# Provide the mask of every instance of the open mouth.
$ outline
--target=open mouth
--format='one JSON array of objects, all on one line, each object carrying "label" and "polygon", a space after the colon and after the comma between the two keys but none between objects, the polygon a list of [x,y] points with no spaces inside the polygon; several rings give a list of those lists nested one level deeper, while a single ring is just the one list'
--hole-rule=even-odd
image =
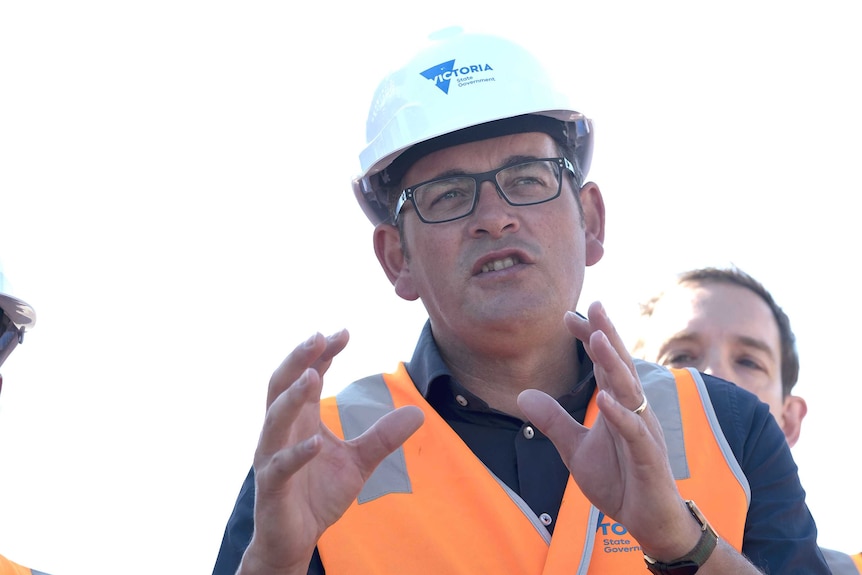
[{"label": "open mouth", "polygon": [[488,262],[482,265],[481,272],[484,273],[494,271],[499,271],[511,267],[520,262],[520,260],[516,257],[512,256],[501,259]]}]

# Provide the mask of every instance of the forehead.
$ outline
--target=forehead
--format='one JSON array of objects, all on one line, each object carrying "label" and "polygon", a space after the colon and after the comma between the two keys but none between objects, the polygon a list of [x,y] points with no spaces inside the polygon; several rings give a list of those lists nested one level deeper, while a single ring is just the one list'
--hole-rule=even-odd
[{"label": "forehead", "polygon": [[662,340],[667,340],[675,334],[685,331],[689,334],[712,340],[717,343],[731,343],[745,338],[760,340],[777,352],[780,345],[779,329],[769,306],[760,296],[748,289],[734,284],[711,282],[712,283],[678,285],[667,291],[657,303],[650,322],[660,334],[654,331]]},{"label": "forehead", "polygon": [[483,172],[501,166],[511,158],[522,157],[534,158],[555,157],[559,155],[556,143],[552,137],[547,134],[538,132],[529,132],[497,137],[461,144],[435,151],[416,161],[406,173],[402,182],[404,187],[436,177],[441,173],[460,171],[467,173],[472,172]]}]

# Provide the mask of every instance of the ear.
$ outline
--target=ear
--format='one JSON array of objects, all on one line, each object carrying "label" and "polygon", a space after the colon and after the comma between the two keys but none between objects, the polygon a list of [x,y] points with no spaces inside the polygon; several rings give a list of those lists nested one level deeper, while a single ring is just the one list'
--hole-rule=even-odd
[{"label": "ear", "polygon": [[395,288],[396,293],[405,300],[412,301],[418,299],[418,293],[414,290],[410,273],[409,259],[402,248],[401,235],[398,228],[389,224],[380,224],[375,227],[373,238],[374,248],[377,258],[389,280]]},{"label": "ear", "polygon": [[797,443],[800,435],[802,421],[807,413],[807,404],[803,398],[789,394],[784,400],[782,408],[782,427],[788,443],[791,448]]},{"label": "ear", "polygon": [[596,184],[588,181],[580,190],[580,199],[583,210],[586,241],[586,265],[591,266],[598,262],[603,256],[604,250],[603,246],[605,226],[605,208],[601,192]]}]

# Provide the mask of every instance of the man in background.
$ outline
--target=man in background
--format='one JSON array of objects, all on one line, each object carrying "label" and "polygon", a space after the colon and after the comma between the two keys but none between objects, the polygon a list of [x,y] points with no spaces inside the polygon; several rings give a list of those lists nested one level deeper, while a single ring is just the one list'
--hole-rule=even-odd
[{"label": "man in background", "polygon": [[[756,395],[768,405],[791,447],[796,444],[807,409],[806,400],[792,393],[799,375],[799,359],[789,319],[764,286],[750,275],[735,267],[723,268],[706,267],[680,273],[673,284],[641,306],[641,332],[632,350],[633,356],[674,368],[689,367],[732,382]],[[833,550],[821,549],[833,572],[837,575],[862,573],[862,552],[852,556]]]}]

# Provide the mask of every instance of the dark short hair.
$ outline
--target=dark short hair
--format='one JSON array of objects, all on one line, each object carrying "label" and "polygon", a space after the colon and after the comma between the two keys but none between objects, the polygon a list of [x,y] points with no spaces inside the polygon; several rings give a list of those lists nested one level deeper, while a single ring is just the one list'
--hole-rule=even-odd
[{"label": "dark short hair", "polygon": [[[789,317],[775,301],[770,292],[757,280],[734,265],[725,268],[707,267],[686,271],[677,275],[676,285],[693,284],[722,283],[740,286],[749,290],[759,296],[770,308],[779,330],[781,363],[782,392],[784,397],[789,396],[798,380],[799,372],[799,359],[795,336],[791,328]],[[641,305],[641,317],[651,317],[656,306],[666,292],[662,292]]]}]

